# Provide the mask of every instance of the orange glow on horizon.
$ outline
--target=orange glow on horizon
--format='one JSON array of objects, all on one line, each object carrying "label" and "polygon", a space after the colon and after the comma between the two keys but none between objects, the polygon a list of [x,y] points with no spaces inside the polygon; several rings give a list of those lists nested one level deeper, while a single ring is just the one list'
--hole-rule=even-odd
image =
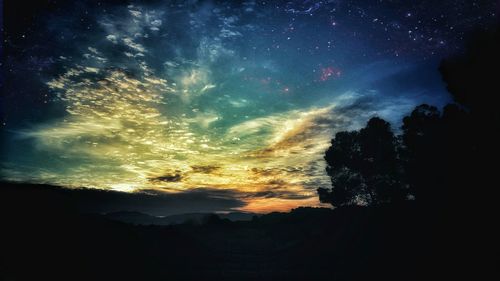
[{"label": "orange glow on horizon", "polygon": [[271,198],[262,198],[245,201],[248,204],[243,207],[238,209],[240,211],[256,213],[262,214],[274,212],[288,212],[295,208],[304,207],[321,207],[330,208],[330,205],[321,203],[317,197],[311,197],[313,198],[299,199],[293,199]]}]

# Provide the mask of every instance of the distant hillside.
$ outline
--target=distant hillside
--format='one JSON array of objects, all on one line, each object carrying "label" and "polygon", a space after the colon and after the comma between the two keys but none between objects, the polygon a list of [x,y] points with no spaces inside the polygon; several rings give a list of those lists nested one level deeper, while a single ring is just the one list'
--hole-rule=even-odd
[{"label": "distant hillside", "polygon": [[[193,213],[173,215],[162,217],[153,216],[139,212],[127,211],[122,211],[120,212],[113,212],[102,215],[106,218],[137,225],[171,225],[187,223],[197,224],[201,224],[207,221],[208,217],[214,214],[209,213]],[[232,212],[225,214],[217,214],[218,217],[222,219],[226,219],[230,221],[250,221],[254,216],[258,216],[257,214],[241,212]]]},{"label": "distant hillside", "polygon": [[[460,233],[448,230],[446,221],[437,214],[423,212],[414,202],[373,207],[349,207],[336,209],[298,208],[288,213],[273,213],[254,217],[245,221],[232,221],[228,218],[210,215],[197,224],[155,225],[158,221],[171,224],[187,219],[202,217],[207,214],[192,214],[159,218],[135,212],[121,212],[104,215],[82,214],[68,199],[68,193],[61,194],[50,188],[32,186],[26,189],[3,185],[0,189],[0,220],[2,227],[0,234],[0,280],[33,280],[156,281],[162,280],[189,281],[193,280],[238,281],[294,280],[298,281],[399,280],[454,279],[462,274],[457,270],[478,268],[473,262],[482,260],[475,256],[469,256],[453,237]],[[474,241],[460,240],[460,245],[473,245]]]}]

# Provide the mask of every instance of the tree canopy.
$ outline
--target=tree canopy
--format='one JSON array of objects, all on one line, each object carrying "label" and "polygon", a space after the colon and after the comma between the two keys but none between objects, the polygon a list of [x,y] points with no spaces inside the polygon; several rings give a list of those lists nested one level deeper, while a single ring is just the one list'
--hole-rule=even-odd
[{"label": "tree canopy", "polygon": [[325,159],[328,164],[326,170],[331,179],[333,188],[329,190],[322,188],[318,190],[321,202],[327,202],[337,206],[342,206],[358,204],[377,204],[399,200],[405,197],[405,192],[400,183],[400,176],[396,148],[396,140],[389,123],[382,119],[375,117],[368,121],[366,127],[358,131],[346,132],[338,132],[332,142],[332,146],[325,152]]},{"label": "tree canopy", "polygon": [[478,204],[481,200],[485,200],[484,195],[491,193],[491,183],[495,175],[492,163],[496,162],[499,156],[500,116],[495,97],[500,91],[496,78],[497,72],[493,71],[500,63],[500,28],[492,32],[477,32],[468,45],[465,54],[444,60],[439,69],[455,102],[445,106],[441,112],[434,106],[423,104],[418,106],[407,116],[402,119],[401,136],[395,136],[389,123],[378,117],[371,118],[363,129],[356,131],[338,132],[332,140],[331,145],[324,155],[327,164],[326,171],[331,178],[332,188],[318,188],[320,200],[338,207],[352,205],[373,205],[396,202],[407,199],[414,199],[427,205],[447,204],[451,203],[458,207],[465,204]]}]

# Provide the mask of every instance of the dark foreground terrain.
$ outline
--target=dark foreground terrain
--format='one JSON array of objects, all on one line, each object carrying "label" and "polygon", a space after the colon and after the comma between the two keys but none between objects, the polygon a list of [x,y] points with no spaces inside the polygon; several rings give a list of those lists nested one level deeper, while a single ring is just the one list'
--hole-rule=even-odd
[{"label": "dark foreground terrain", "polygon": [[373,280],[426,280],[440,277],[446,279],[475,271],[474,257],[463,258],[468,254],[466,246],[470,241],[459,241],[449,235],[447,221],[438,214],[429,214],[411,202],[399,206],[353,207],[333,210],[325,209],[299,208],[289,213],[274,213],[254,218],[249,221],[231,221],[213,215],[200,224],[183,224],[172,226],[146,226],[128,224],[111,220],[104,216],[83,214],[73,206],[67,194],[54,187],[30,185],[15,185],[3,183],[0,190],[1,220],[0,280],[7,280]]}]

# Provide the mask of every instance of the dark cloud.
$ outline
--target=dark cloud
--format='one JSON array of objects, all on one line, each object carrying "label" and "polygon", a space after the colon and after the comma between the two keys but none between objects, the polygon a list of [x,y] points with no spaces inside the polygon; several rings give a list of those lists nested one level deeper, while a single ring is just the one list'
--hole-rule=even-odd
[{"label": "dark cloud", "polygon": [[212,174],[213,173],[221,169],[217,166],[212,166],[208,165],[204,166],[198,165],[196,166],[191,166],[192,169],[194,173]]},{"label": "dark cloud", "polygon": [[286,186],[288,184],[285,180],[279,179],[273,179],[268,182],[268,184],[276,186]]},{"label": "dark cloud", "polygon": [[294,192],[290,192],[285,190],[279,189],[275,189],[277,190],[268,190],[252,193],[247,194],[245,198],[276,198],[283,199],[298,200],[307,199],[316,196],[316,195],[298,193]]},{"label": "dark cloud", "polygon": [[256,167],[251,169],[252,173],[257,176],[276,176],[281,174],[282,173],[280,169],[276,168],[256,168]]},{"label": "dark cloud", "polygon": [[176,174],[170,175],[165,175],[157,177],[152,178],[148,179],[151,181],[158,182],[180,182],[182,179],[183,178],[181,174],[177,173]]},{"label": "dark cloud", "polygon": [[37,204],[43,203],[48,205],[64,203],[71,208],[86,213],[104,213],[120,211],[135,211],[158,216],[198,212],[230,211],[245,205],[243,201],[236,198],[239,197],[236,191],[226,190],[216,190],[208,188],[201,188],[175,193],[170,193],[154,190],[146,190],[139,192],[129,193],[92,189],[69,189],[46,185],[15,184],[3,183],[0,189],[2,195],[15,201],[18,208],[24,204],[26,208],[32,208],[32,201],[37,201]]}]

